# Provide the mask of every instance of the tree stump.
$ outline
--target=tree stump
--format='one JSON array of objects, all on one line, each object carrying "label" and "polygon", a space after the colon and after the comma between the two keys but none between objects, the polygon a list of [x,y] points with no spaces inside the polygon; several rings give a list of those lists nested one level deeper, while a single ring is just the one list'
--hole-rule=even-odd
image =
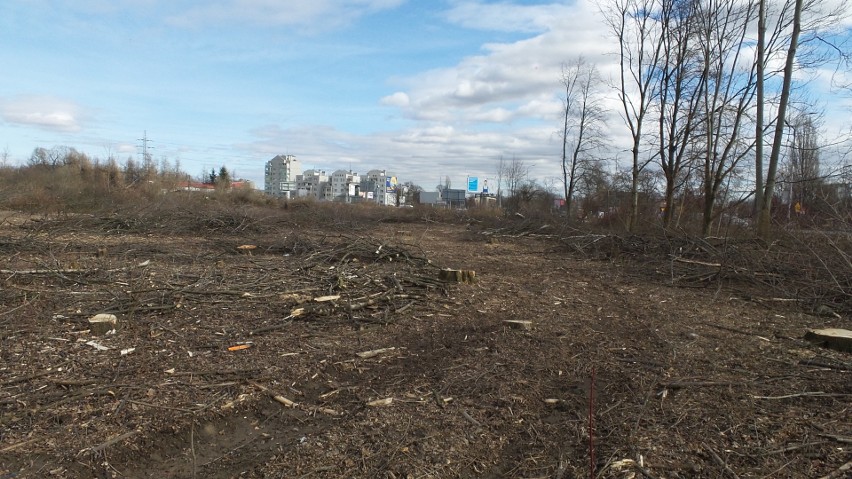
[{"label": "tree stump", "polygon": [[107,334],[108,332],[116,329],[118,321],[116,316],[111,314],[98,314],[88,319],[90,332],[98,336]]},{"label": "tree stump", "polygon": [[532,330],[533,325],[532,321],[524,320],[503,320],[503,323],[510,327],[514,329],[525,330]]},{"label": "tree stump", "polygon": [[852,352],[852,331],[843,329],[830,328],[828,329],[809,330],[805,333],[804,339],[827,348],[845,352]]},{"label": "tree stump", "polygon": [[442,281],[464,283],[475,283],[475,271],[470,270],[443,269],[439,271],[439,277]]}]

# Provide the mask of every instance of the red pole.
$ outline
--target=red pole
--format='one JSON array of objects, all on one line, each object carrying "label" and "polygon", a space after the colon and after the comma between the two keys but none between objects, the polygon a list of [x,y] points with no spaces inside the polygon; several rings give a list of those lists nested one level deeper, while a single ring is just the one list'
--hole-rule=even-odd
[{"label": "red pole", "polygon": [[595,378],[595,368],[592,366],[591,373],[591,379],[589,397],[589,446],[590,468],[590,479],[594,479],[595,475],[595,462],[594,439],[594,400]]}]

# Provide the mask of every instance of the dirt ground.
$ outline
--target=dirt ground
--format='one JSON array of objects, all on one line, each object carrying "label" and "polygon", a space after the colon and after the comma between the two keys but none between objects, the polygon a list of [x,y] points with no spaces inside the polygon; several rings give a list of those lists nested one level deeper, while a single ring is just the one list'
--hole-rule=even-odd
[{"label": "dirt ground", "polygon": [[[0,477],[273,478],[581,478],[640,478],[785,478],[848,477],[852,451],[852,356],[803,341],[806,328],[851,327],[847,315],[806,315],[793,305],[721,280],[672,284],[675,271],[611,252],[586,254],[555,234],[524,234],[430,221],[372,223],[351,228],[289,225],[268,229],[174,231],[161,225],[130,225],[118,218],[52,219],[7,215],[0,226]],[[116,332],[94,335],[87,320],[98,313],[117,316]],[[439,268],[475,270],[476,281],[470,284],[439,281]],[[505,320],[531,320],[531,329],[516,328]],[[237,249],[244,244],[257,246],[249,255]]]}]

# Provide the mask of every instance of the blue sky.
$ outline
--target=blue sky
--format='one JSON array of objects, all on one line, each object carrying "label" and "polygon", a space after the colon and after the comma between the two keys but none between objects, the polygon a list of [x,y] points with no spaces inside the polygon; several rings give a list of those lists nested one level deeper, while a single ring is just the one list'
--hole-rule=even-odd
[{"label": "blue sky", "polygon": [[[10,162],[24,162],[35,147],[71,146],[94,157],[138,158],[140,139],[146,130],[155,159],[179,160],[183,170],[195,176],[223,165],[262,187],[263,165],[278,153],[294,154],[307,166],[330,170],[349,168],[362,173],[374,168],[387,169],[430,190],[446,174],[460,187],[467,176],[493,177],[499,157],[517,156],[532,165],[532,175],[540,179],[559,176],[560,66],[581,54],[607,73],[612,47],[593,1],[587,0],[544,2],[537,1],[275,0],[4,0],[0,5],[0,151],[8,152]],[[609,124],[616,152],[624,136],[617,117]]]}]

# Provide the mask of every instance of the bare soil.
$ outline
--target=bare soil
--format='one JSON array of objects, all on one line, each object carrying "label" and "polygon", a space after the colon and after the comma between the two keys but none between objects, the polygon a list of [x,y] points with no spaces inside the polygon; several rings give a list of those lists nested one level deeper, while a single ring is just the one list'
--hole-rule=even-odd
[{"label": "bare soil", "polygon": [[[618,478],[790,478],[843,477],[852,457],[852,357],[801,340],[807,328],[850,327],[848,315],[806,315],[796,304],[718,277],[695,275],[692,281],[673,282],[676,264],[647,262],[613,248],[611,238],[589,236],[585,244],[611,242],[593,254],[555,234],[526,234],[429,221],[369,223],[344,227],[280,223],[269,229],[210,223],[185,231],[153,223],[140,226],[116,217],[34,218],[8,214],[0,227],[0,478],[42,477],[211,478],[300,478],[587,477]],[[116,314],[119,326],[114,334],[94,336],[87,319],[98,313]],[[438,281],[439,268],[475,270],[477,281],[471,285]],[[505,320],[532,320],[531,330],[511,328]],[[242,244],[257,245],[251,255],[239,253]]]}]

